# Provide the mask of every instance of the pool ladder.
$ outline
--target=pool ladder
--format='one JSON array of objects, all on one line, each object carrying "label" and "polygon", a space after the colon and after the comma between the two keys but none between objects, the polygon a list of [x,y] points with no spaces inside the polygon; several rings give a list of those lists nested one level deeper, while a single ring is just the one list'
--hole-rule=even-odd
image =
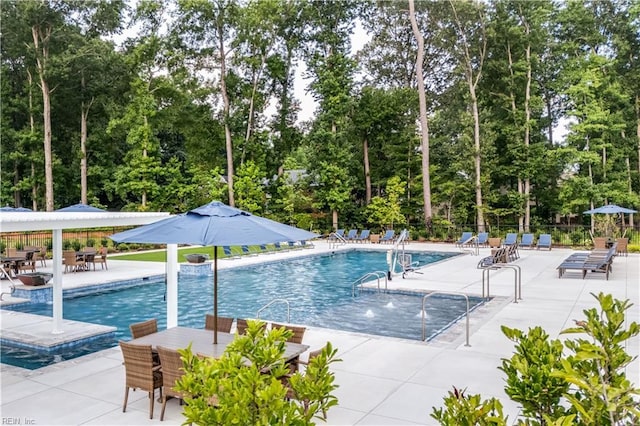
[{"label": "pool ladder", "polygon": [[329,241],[330,243],[329,248],[332,249],[336,248],[347,243],[346,239],[342,236],[334,232],[329,234]]},{"label": "pool ladder", "polygon": [[273,305],[277,303],[282,303],[286,304],[287,312],[287,318],[286,322],[290,324],[290,304],[288,300],[284,299],[275,299],[258,309],[256,313],[256,318],[260,320],[260,316],[261,312]]},{"label": "pool ladder", "polygon": [[375,271],[366,274],[361,277],[355,281],[352,285],[352,297],[355,297],[356,293],[356,288],[361,288],[364,283],[365,283],[367,279],[371,279],[375,278],[377,281],[377,289],[379,293],[381,290],[380,283],[380,279],[383,278],[384,280],[384,291],[387,292],[388,286],[387,273],[383,271]]}]

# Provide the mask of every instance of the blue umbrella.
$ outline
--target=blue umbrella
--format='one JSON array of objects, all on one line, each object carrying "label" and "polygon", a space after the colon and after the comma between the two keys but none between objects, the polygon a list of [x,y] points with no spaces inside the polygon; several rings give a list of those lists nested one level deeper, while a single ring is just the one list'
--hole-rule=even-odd
[{"label": "blue umbrella", "polygon": [[[111,239],[117,242],[161,244],[188,244],[214,247],[214,316],[217,320],[217,246],[258,245],[278,242],[308,240],[319,236],[319,235],[246,212],[217,201],[213,201],[194,210],[130,230],[111,235]],[[217,343],[217,324],[214,324],[214,343]]]},{"label": "blue umbrella", "polygon": [[9,212],[31,212],[34,210],[24,207],[20,207],[14,208],[9,206],[5,206],[0,208],[0,211]]},{"label": "blue umbrella", "polygon": [[625,214],[636,213],[637,211],[612,204],[608,204],[600,207],[589,210],[582,212],[585,214],[596,214],[600,213],[605,214],[617,214],[621,213]]},{"label": "blue umbrella", "polygon": [[68,206],[55,210],[58,212],[105,212],[105,210],[85,204],[81,203],[80,203]]}]

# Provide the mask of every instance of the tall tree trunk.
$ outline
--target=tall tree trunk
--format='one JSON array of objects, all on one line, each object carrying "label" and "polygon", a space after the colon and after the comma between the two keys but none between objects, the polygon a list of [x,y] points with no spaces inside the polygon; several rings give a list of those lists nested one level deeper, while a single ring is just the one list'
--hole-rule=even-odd
[{"label": "tall tree trunk", "polygon": [[[513,60],[511,47],[511,43],[507,41],[507,53],[509,73],[511,81],[509,93],[511,104],[512,117],[514,126],[517,130],[518,124],[516,98],[512,88],[515,87],[514,65]],[[517,175],[517,186],[518,194],[522,197],[524,193],[524,183],[520,174]],[[519,213],[518,216],[518,228],[519,232],[524,232],[524,215]]]},{"label": "tall tree trunk", "polygon": [[640,175],[640,95],[636,94],[635,102],[636,120],[636,134],[638,146],[637,145],[638,155],[638,172]]},{"label": "tall tree trunk", "polygon": [[266,61],[266,56],[263,54],[261,57],[261,63],[260,67],[257,72],[254,72],[252,83],[252,90],[250,100],[248,116],[244,142],[242,149],[241,155],[241,159],[240,164],[243,165],[245,160],[246,152],[246,148],[250,138],[254,131],[254,120],[255,98],[256,95],[258,82],[259,80]]},{"label": "tall tree trunk", "polygon": [[369,159],[368,141],[367,138],[364,138],[363,143],[363,157],[364,169],[365,181],[366,201],[366,205],[370,204],[372,195],[371,190],[370,164]]},{"label": "tall tree trunk", "polygon": [[[457,13],[454,0],[449,0],[460,37],[465,69],[465,78],[468,84],[473,118],[474,122],[474,155],[475,177],[476,208],[477,214],[477,228],[478,232],[485,232],[485,224],[483,212],[484,207],[483,202],[481,182],[481,155],[480,122],[476,89],[477,85],[482,77],[482,69],[484,60],[486,55],[487,41],[484,31],[484,18],[480,15],[482,30],[483,31],[479,56],[476,60],[471,57],[469,43],[463,29]],[[477,72],[474,72],[474,66],[477,67]]]},{"label": "tall tree trunk", "polygon": [[415,9],[414,0],[409,0],[409,15],[413,34],[417,42],[416,69],[416,76],[419,99],[419,108],[421,133],[422,165],[423,202],[424,222],[426,228],[431,228],[432,212],[430,182],[430,174],[429,170],[430,164],[429,130],[427,114],[426,97],[426,91],[424,83],[423,67],[424,55],[424,39],[418,27],[415,15]]},{"label": "tall tree trunk", "polygon": [[36,63],[43,99],[43,116],[44,138],[45,172],[45,201],[46,211],[54,211],[54,206],[53,180],[52,165],[52,144],[51,121],[50,91],[46,77],[47,62],[49,55],[48,44],[52,31],[51,25],[44,28],[37,25],[32,27],[32,33],[36,55]]},{"label": "tall tree trunk", "polygon": [[[86,146],[87,138],[87,123],[89,111],[94,101],[93,97],[90,102],[86,105],[83,97],[81,104],[81,137],[80,141],[81,157],[80,169],[81,177],[81,193],[80,202],[84,204],[88,204],[87,195],[87,170],[88,166],[87,161],[87,150]],[[81,74],[81,86],[84,93],[85,88],[85,80],[84,73]]]},{"label": "tall tree trunk", "polygon": [[[531,94],[532,71],[531,58],[531,44],[529,40],[530,34],[530,27],[528,22],[525,18],[521,20],[524,22],[527,38],[527,44],[525,52],[527,71],[527,76],[525,92],[525,102],[524,106],[525,110],[525,132],[524,139],[525,151],[527,162],[529,161],[530,132],[531,110],[530,104]],[[530,205],[530,179],[529,172],[530,168],[526,166],[526,171],[524,185],[525,219],[524,227],[526,232],[530,231],[531,210]]]},{"label": "tall tree trunk", "polygon": [[[33,79],[31,73],[27,68],[28,90],[29,118],[30,132],[30,136],[33,137],[36,131],[35,126],[35,120],[33,112],[34,111],[33,98]],[[35,162],[31,159],[31,174],[32,184],[31,188],[32,198],[32,207],[33,211],[38,211],[38,186],[36,176],[35,166]],[[15,175],[17,178],[17,173]]]},{"label": "tall tree trunk", "polygon": [[230,126],[229,128],[230,105],[226,84],[226,52],[224,44],[224,36],[222,23],[218,23],[219,54],[220,56],[220,84],[221,94],[223,101],[223,117],[225,134],[227,169],[227,181],[229,201],[229,206],[235,207],[234,191],[233,187],[234,177],[233,154],[233,147]]}]

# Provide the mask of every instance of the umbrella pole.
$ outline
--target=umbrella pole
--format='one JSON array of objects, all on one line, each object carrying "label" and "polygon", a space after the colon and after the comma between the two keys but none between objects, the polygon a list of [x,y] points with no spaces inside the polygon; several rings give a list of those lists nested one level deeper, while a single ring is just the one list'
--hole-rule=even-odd
[{"label": "umbrella pole", "polygon": [[217,246],[214,246],[214,340],[213,344],[217,344],[217,319],[218,315],[217,308],[217,255]]}]

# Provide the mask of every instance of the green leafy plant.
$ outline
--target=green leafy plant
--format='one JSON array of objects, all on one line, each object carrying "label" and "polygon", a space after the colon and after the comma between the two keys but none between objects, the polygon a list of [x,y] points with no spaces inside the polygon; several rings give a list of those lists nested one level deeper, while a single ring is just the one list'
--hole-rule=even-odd
[{"label": "green leafy plant", "polygon": [[562,366],[563,343],[559,340],[549,340],[549,335],[540,327],[531,328],[526,334],[519,330],[502,326],[502,331],[508,338],[516,343],[514,355],[509,359],[503,359],[500,369],[506,373],[507,377],[505,389],[506,394],[514,401],[522,405],[523,416],[531,419],[530,425],[540,425],[545,424],[545,418],[558,418],[565,414],[565,410],[560,404],[560,400],[569,387],[569,383],[551,373]]},{"label": "green leafy plant", "polygon": [[334,382],[334,375],[329,370],[329,365],[336,361],[336,350],[328,342],[319,355],[310,361],[305,374],[292,373],[284,358],[287,338],[293,333],[283,328],[265,331],[263,322],[249,320],[246,335],[238,336],[227,347],[223,356],[218,359],[194,355],[190,347],[180,351],[183,359],[185,374],[177,383],[176,389],[186,393],[184,414],[188,422],[205,425],[266,425],[270,424],[289,425],[308,425],[331,407],[337,404],[337,398],[331,394],[338,387]]},{"label": "green leafy plant", "polygon": [[434,408],[431,416],[438,421],[441,425],[452,426],[487,426],[491,425],[500,426],[507,424],[507,418],[503,413],[503,407],[501,403],[498,399],[494,398],[487,400],[482,400],[480,394],[467,396],[464,394],[465,390],[461,390],[454,387],[444,399],[445,408]]}]

